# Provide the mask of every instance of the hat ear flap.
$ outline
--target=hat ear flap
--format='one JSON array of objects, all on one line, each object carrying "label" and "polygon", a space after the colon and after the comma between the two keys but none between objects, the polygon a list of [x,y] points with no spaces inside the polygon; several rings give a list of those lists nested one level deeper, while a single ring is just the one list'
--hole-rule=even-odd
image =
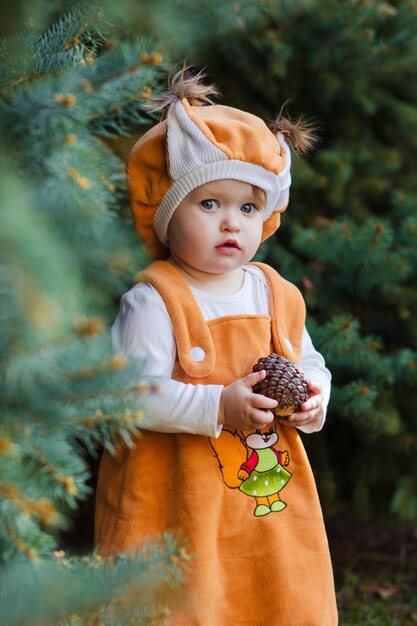
[{"label": "hat ear flap", "polygon": [[262,236],[262,242],[267,239],[276,232],[280,226],[281,222],[281,214],[285,209],[279,212],[275,212],[263,223]]}]

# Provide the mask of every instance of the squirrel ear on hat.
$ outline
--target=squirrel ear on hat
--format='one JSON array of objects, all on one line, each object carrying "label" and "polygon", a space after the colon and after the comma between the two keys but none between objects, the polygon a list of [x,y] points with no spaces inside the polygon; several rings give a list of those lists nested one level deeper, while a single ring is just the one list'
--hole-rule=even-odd
[{"label": "squirrel ear on hat", "polygon": [[194,73],[190,66],[184,64],[180,70],[172,70],[168,79],[168,89],[150,100],[150,106],[153,111],[162,111],[161,120],[168,116],[171,108],[176,102],[186,99],[191,106],[203,106],[209,104],[214,104],[212,98],[220,95],[219,91],[215,85],[208,85],[204,84],[205,75],[203,71]]}]

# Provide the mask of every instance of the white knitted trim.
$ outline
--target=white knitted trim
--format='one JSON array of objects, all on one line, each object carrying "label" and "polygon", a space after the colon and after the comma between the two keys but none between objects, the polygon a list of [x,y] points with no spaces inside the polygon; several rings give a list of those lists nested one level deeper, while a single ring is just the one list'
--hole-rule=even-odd
[{"label": "white knitted trim", "polygon": [[161,201],[154,216],[153,227],[161,243],[167,245],[168,240],[167,234],[169,223],[176,208],[189,193],[201,185],[217,180],[230,179],[242,181],[256,186],[264,190],[266,194],[266,204],[263,216],[264,222],[275,212],[283,210],[287,206],[289,197],[289,190],[291,182],[290,169],[290,154],[287,144],[282,144],[286,153],[286,167],[278,176],[262,167],[254,164],[236,160],[228,160],[208,164],[185,175],[174,182]]},{"label": "white knitted trim", "polygon": [[176,180],[189,173],[209,163],[228,160],[228,157],[217,147],[211,142],[189,117],[182,103],[179,101],[174,106],[169,115],[167,127],[168,161],[169,169],[169,173],[172,179]]}]

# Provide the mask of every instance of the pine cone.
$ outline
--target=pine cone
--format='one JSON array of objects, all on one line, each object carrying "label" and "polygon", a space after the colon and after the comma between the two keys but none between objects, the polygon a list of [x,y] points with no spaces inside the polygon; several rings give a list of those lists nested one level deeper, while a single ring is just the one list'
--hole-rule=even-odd
[{"label": "pine cone", "polygon": [[266,357],[260,358],[253,368],[254,373],[263,369],[267,370],[265,379],[259,382],[252,388],[255,393],[262,394],[278,401],[278,405],[274,410],[275,415],[282,417],[287,416],[299,411],[301,406],[309,398],[309,391],[306,378],[293,362],[277,354],[273,353]]}]

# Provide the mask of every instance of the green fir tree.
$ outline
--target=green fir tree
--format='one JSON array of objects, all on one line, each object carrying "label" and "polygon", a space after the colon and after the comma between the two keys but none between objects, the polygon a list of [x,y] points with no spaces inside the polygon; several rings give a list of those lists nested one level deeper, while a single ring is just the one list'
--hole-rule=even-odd
[{"label": "green fir tree", "polygon": [[[166,615],[171,586],[178,580],[185,553],[168,535],[133,558],[104,559],[95,554],[85,537],[78,537],[69,553],[65,542],[78,511],[87,505],[94,486],[93,465],[103,445],[114,449],[118,437],[129,443],[146,416],[139,386],[141,367],[112,353],[109,329],[120,293],[125,290],[145,258],[133,234],[128,211],[123,162],[112,152],[107,141],[148,125],[153,119],[146,106],[150,95],[165,81],[166,72],[161,53],[144,37],[127,43],[109,39],[102,11],[90,5],[77,5],[44,32],[29,31],[4,39],[0,44],[0,139],[3,156],[0,169],[0,289],[2,300],[0,327],[0,567],[2,574],[0,624],[6,626],[100,624],[107,626],[159,623]],[[72,528],[73,535],[80,534],[80,528]]]}]

